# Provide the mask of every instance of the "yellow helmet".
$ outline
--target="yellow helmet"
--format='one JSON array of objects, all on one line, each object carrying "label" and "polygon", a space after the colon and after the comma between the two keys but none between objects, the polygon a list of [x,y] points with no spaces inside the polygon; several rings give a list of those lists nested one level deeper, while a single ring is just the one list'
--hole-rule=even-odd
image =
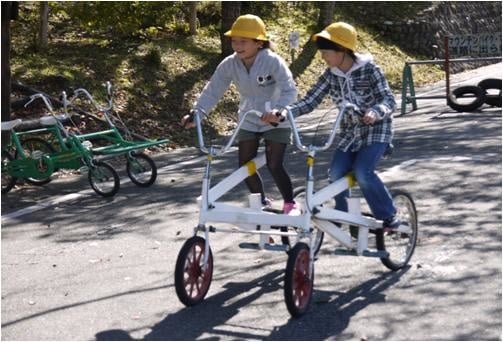
[{"label": "yellow helmet", "polygon": [[265,41],[269,40],[266,32],[265,25],[261,18],[257,16],[249,14],[239,16],[233,24],[230,30],[224,33],[225,36],[236,37],[243,37],[247,38],[260,40]]},{"label": "yellow helmet", "polygon": [[344,47],[354,52],[356,48],[357,35],[356,31],[354,27],[346,23],[342,22],[337,22],[328,26],[322,31],[314,35],[312,39],[315,41],[319,37],[321,37],[331,41]]}]

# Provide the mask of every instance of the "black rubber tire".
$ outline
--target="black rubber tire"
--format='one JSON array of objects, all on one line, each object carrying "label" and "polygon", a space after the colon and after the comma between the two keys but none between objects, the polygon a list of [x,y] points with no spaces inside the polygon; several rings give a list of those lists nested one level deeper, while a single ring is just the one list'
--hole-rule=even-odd
[{"label": "black rubber tire", "polygon": [[[138,186],[143,187],[147,187],[151,185],[155,182],[157,175],[157,168],[155,163],[150,157],[145,154],[141,152],[133,152],[127,156],[126,171],[128,175],[132,182]],[[133,162],[137,166],[141,168],[140,172],[144,172],[145,173],[150,172],[150,176],[146,179],[142,179],[138,177],[136,172],[132,170],[137,168],[133,166]]]},{"label": "black rubber tire", "polygon": [[[89,168],[88,177],[89,182],[93,190],[98,194],[104,197],[113,197],[118,191],[120,187],[120,181],[119,177],[117,173],[113,167],[107,163],[103,161],[94,161],[94,168]],[[96,176],[104,177],[108,180],[111,176],[113,179],[113,187],[109,190],[105,190],[101,189],[98,185],[96,181]]]},{"label": "black rubber tire", "polygon": [[[32,137],[24,139],[20,142],[24,150],[26,155],[30,155],[35,149],[40,151],[46,155],[54,154],[55,150],[50,143],[43,139],[38,137]],[[23,178],[26,182],[33,185],[40,186],[47,184],[52,180],[50,176],[42,179],[30,178]],[[43,160],[42,158],[39,163],[39,167],[44,167]]]},{"label": "black rubber tire", "polygon": [[[324,238],[324,232],[320,230],[315,229],[314,236],[315,241],[314,254],[316,256],[321,248]],[[305,193],[305,188],[306,187],[302,186],[294,189],[293,192],[294,199]],[[291,246],[290,240],[288,236],[282,236],[281,239],[283,245],[287,245],[290,250]],[[284,232],[288,231],[287,227],[281,227],[280,230]]]},{"label": "black rubber tire", "polygon": [[[288,310],[292,317],[296,318],[301,316],[308,310],[312,295],[314,283],[314,263],[313,266],[313,270],[309,272],[310,262],[309,261],[309,246],[305,243],[299,241],[288,253],[288,257],[284,279],[284,299]],[[310,272],[311,276],[309,277]]]},{"label": "black rubber tire", "polygon": [[[485,79],[481,81],[480,81],[477,86],[484,90],[486,94],[486,99],[485,103],[491,106],[498,107],[502,107],[502,98],[501,94],[502,88],[502,80],[500,79]],[[487,90],[489,89],[494,89],[499,90],[499,94],[488,94]]]},{"label": "black rubber tire", "polygon": [[14,158],[8,151],[2,150],[2,178],[1,193],[4,194],[10,191],[14,186],[16,184],[17,178],[12,176],[8,174],[6,164],[14,159]]},{"label": "black rubber tire", "polygon": [[382,229],[375,229],[376,239],[376,246],[378,250],[390,253],[387,257],[381,258],[381,262],[388,268],[393,271],[399,270],[407,265],[414,252],[416,246],[418,234],[417,213],[415,204],[410,194],[401,190],[392,190],[391,193],[394,203],[397,208],[397,214],[403,224],[408,224],[411,229],[411,234],[392,231],[387,233]]},{"label": "black rubber tire", "polygon": [[[206,242],[204,238],[197,236],[193,236],[184,243],[178,255],[175,268],[174,279],[176,293],[180,301],[187,306],[193,306],[203,301],[208,291],[211,284],[213,271],[213,258],[211,248],[209,250],[207,269],[203,271],[202,266],[205,246]],[[191,292],[196,289],[196,294]]]},{"label": "black rubber tire", "polygon": [[[477,86],[461,86],[451,91],[447,99],[448,105],[453,109],[459,112],[469,112],[473,111],[477,109],[485,103],[486,99],[485,91]],[[461,103],[457,100],[467,94],[472,94],[475,96],[473,101],[466,103]]]}]

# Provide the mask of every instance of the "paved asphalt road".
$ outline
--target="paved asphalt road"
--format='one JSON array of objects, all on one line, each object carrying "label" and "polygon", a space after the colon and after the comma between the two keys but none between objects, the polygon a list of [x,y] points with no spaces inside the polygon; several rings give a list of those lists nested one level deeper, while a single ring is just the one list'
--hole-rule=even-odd
[{"label": "paved asphalt road", "polygon": [[[379,172],[391,188],[405,188],[414,195],[419,216],[420,241],[408,268],[391,273],[376,259],[335,255],[336,241],[326,238],[317,263],[312,307],[301,319],[290,319],[283,300],[283,277],[286,260],[286,253],[244,250],[237,247],[241,241],[256,241],[254,237],[222,233],[211,236],[214,264],[213,281],[205,301],[197,307],[185,308],[175,295],[173,275],[177,253],[197,222],[196,198],[199,194],[203,160],[194,147],[154,156],[161,172],[155,185],[145,190],[125,181],[114,199],[105,199],[93,194],[84,176],[59,178],[42,188],[22,187],[2,196],[1,336],[3,340],[211,340],[219,339],[276,340],[501,340],[502,289],[501,186],[501,109],[485,106],[473,113],[455,113],[441,100],[420,100],[418,110],[396,118],[395,154],[380,164]],[[484,78],[502,76],[502,63],[452,76],[453,85],[474,84]],[[292,148],[288,163],[295,185],[302,185],[306,158]],[[214,164],[215,182],[234,169],[237,154],[231,153]],[[330,152],[319,154],[315,177],[323,185]],[[314,131],[320,112],[315,116],[299,118],[307,139]],[[241,202],[248,191],[241,185],[225,200]],[[276,199],[280,197],[267,172],[262,172],[270,195]],[[444,86],[441,82],[417,93],[441,94]]]}]

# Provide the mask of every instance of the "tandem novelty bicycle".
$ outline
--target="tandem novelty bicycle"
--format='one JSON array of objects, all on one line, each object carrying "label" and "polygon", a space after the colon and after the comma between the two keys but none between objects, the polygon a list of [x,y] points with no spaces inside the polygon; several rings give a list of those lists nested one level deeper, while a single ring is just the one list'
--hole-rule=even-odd
[{"label": "tandem novelty bicycle", "polygon": [[96,193],[105,197],[112,196],[116,193],[119,187],[119,176],[113,167],[104,161],[95,160],[89,146],[75,135],[68,132],[63,125],[61,121],[72,120],[66,115],[56,115],[49,99],[44,94],[38,93],[31,96],[25,107],[37,99],[41,99],[51,114],[32,121],[42,128],[20,131],[16,129],[23,126],[23,121],[19,119],[3,122],[1,126],[3,132],[9,133],[9,140],[2,147],[2,193],[6,193],[11,190],[19,179],[23,179],[33,185],[43,185],[50,182],[52,174],[61,169],[88,170],[88,178],[91,186]]},{"label": "tandem novelty bicycle", "polygon": [[[263,209],[259,194],[249,194],[249,208],[218,202],[219,198],[266,164],[265,154],[260,155],[236,170],[215,185],[211,187],[211,172],[213,159],[227,152],[234,141],[241,125],[247,115],[261,115],[261,112],[251,111],[246,113],[239,122],[227,144],[219,149],[214,146],[205,146],[199,114],[195,116],[200,150],[208,156],[202,183],[202,193],[199,199],[199,216],[198,225],[194,229],[194,235],[185,242],[178,255],[174,276],[176,293],[181,302],[187,306],[195,305],[203,301],[211,283],[213,271],[213,256],[210,244],[210,233],[224,232],[254,234],[259,235],[259,240],[255,247],[270,250],[282,250],[288,253],[284,279],[284,299],[288,310],[293,317],[301,316],[308,310],[314,286],[314,263],[325,234],[338,241],[349,255],[379,258],[386,267],[392,270],[397,270],[406,266],[414,251],[418,235],[417,214],[414,202],[411,196],[403,191],[391,191],[401,224],[398,228],[390,231],[383,229],[383,222],[374,218],[364,210],[362,198],[354,195],[348,198],[348,212],[336,210],[331,203],[335,195],[349,189],[350,191],[356,187],[355,177],[350,174],[314,192],[314,180],[313,173],[316,152],[327,150],[331,146],[344,115],[358,116],[360,112],[356,106],[346,103],[340,109],[327,141],[322,145],[304,145],[292,114],[288,111],[287,118],[291,125],[296,148],[307,154],[307,168],[305,186],[301,189],[295,191],[297,204],[300,205],[302,214],[298,216],[291,216],[278,211]],[[267,243],[271,235],[281,236],[282,246]],[[375,235],[375,249],[369,249],[369,235]],[[217,223],[236,225],[232,228],[216,227]],[[240,244],[241,247],[252,247],[251,244]]]}]

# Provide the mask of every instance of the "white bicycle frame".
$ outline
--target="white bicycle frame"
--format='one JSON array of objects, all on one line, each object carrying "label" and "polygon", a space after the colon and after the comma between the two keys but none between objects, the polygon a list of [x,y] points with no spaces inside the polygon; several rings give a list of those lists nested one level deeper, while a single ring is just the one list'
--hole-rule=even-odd
[{"label": "white bicycle frame", "polygon": [[[329,137],[323,146],[303,146],[293,115],[289,110],[287,118],[291,125],[296,147],[303,152],[307,152],[307,167],[305,203],[300,203],[303,207],[303,213],[298,216],[293,216],[262,211],[262,207],[260,194],[251,194],[249,198],[250,206],[246,208],[219,202],[217,200],[266,164],[265,154],[260,155],[236,170],[217,184],[210,188],[211,163],[214,157],[222,155],[227,152],[234,141],[239,130],[247,115],[261,115],[262,113],[255,111],[246,112],[239,122],[233,134],[225,146],[218,150],[213,146],[205,147],[199,113],[195,115],[200,150],[208,156],[202,184],[202,194],[198,199],[200,209],[198,225],[195,229],[195,234],[199,231],[204,231],[206,240],[204,258],[204,265],[206,265],[209,253],[209,232],[236,232],[261,235],[259,247],[263,248],[268,235],[292,236],[298,239],[308,238],[310,247],[310,259],[313,263],[314,257],[311,223],[318,229],[327,234],[349,249],[355,250],[357,255],[375,256],[367,251],[369,229],[381,229],[383,222],[370,217],[362,216],[360,198],[348,197],[348,212],[341,211],[331,208],[323,207],[323,203],[329,201],[336,195],[350,188],[356,184],[355,177],[351,173],[314,193],[313,169],[316,152],[328,149],[332,143],[344,115],[350,114],[355,116],[356,107],[351,104],[345,104],[340,110]],[[355,243],[349,232],[344,231],[335,223],[359,226],[358,239]],[[228,223],[237,225],[236,229],[229,229],[217,228],[208,224],[209,222]],[[296,231],[284,232],[277,230],[271,230],[271,226],[284,226],[295,227]],[[396,231],[410,233],[411,229],[406,225],[401,225]]]}]

